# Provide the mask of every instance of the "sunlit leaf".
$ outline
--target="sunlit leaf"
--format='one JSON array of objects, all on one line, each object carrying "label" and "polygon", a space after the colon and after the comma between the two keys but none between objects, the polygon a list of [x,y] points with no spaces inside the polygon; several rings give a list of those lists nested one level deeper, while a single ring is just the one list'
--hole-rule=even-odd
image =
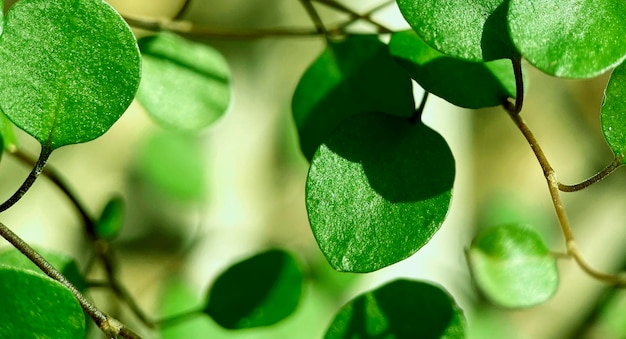
[{"label": "sunlit leaf", "polygon": [[142,80],[137,94],[137,98],[155,120],[166,127],[187,131],[198,131],[210,125],[225,113],[230,103],[230,73],[228,65],[220,53],[216,50],[207,45],[190,41],[170,33],[162,33],[155,36],[144,38],[139,41],[143,59],[143,66]]},{"label": "sunlit leaf", "polygon": [[126,109],[134,97],[140,79],[140,57],[133,34],[120,16],[106,3],[101,0],[22,0],[13,5],[6,15],[0,47],[0,107],[11,120],[49,149],[54,149],[64,145],[85,142],[96,138],[105,133]]},{"label": "sunlit leaf", "polygon": [[0,112],[0,137],[2,140],[2,147],[3,149],[11,152],[17,149],[17,139],[15,133],[13,124],[6,116],[1,110]]},{"label": "sunlit leaf", "polygon": [[508,34],[506,18],[509,0],[449,0],[445,1],[435,0],[397,0],[400,10],[407,21],[422,39],[426,43],[441,52],[449,56],[469,61],[488,61],[506,58],[512,59],[517,58],[518,54],[513,46]]},{"label": "sunlit leaf", "polygon": [[472,243],[467,255],[473,277],[477,285],[487,298],[496,304],[506,307],[515,308],[530,307],[544,302],[553,296],[558,287],[559,281],[556,260],[551,254],[538,233],[530,226],[512,224],[503,226],[488,228],[479,233]]},{"label": "sunlit leaf", "polygon": [[[67,255],[59,252],[40,248],[36,248],[37,252],[42,256],[54,267],[64,275],[75,287],[81,291],[85,289],[86,285],[84,276],[80,271],[75,261]],[[29,270],[39,274],[44,275],[42,271],[23,254],[15,248],[11,247],[0,252],[0,265],[5,265]]]},{"label": "sunlit leaf", "polygon": [[208,297],[208,303],[205,309],[205,313],[212,317],[219,325],[229,329],[240,329],[272,325],[290,315],[297,307],[301,298],[303,281],[303,274],[296,260],[289,254],[283,251],[275,250],[270,250],[238,263],[232,266],[219,276],[211,288]]},{"label": "sunlit leaf", "polygon": [[297,127],[302,151],[306,158],[310,160],[318,147],[329,134],[345,119],[358,113],[381,112],[401,116],[410,116],[415,109],[410,78],[389,54],[387,46],[380,41],[377,36],[351,36],[340,42],[329,42],[328,46],[306,71],[300,80],[293,96],[292,103],[293,116]]},{"label": "sunlit leaf", "polygon": [[0,296],[2,296],[2,307],[0,307],[0,338],[30,338],[53,339],[63,338],[72,339],[81,339],[85,337],[85,320],[83,310],[69,290],[59,283],[45,276],[23,269],[9,267],[0,264]]},{"label": "sunlit leaf", "polygon": [[596,76],[619,64],[626,56],[626,44],[623,38],[626,34],[626,1],[569,0],[556,1],[548,0],[510,0],[508,19],[511,38],[523,57],[543,72],[560,77],[585,78]]},{"label": "sunlit leaf", "polygon": [[401,31],[393,34],[389,44],[390,52],[418,83],[424,89],[458,106],[469,108],[478,108],[501,105],[507,98],[516,96],[516,85],[511,60],[504,59],[487,62],[469,62],[447,56],[435,50],[422,41],[414,31]]},{"label": "sunlit leaf", "polygon": [[626,156],[626,67],[626,63],[623,63],[613,70],[605,92],[605,97],[601,112],[601,121],[604,137],[616,156]]},{"label": "sunlit leaf", "polygon": [[427,283],[405,280],[397,280],[375,290],[359,296],[351,301],[341,309],[334,319],[325,335],[325,339],[347,339],[358,338],[437,339],[441,338],[456,339],[464,338],[466,323],[463,313],[453,300],[443,289]]},{"label": "sunlit leaf", "polygon": [[108,201],[95,225],[95,232],[98,238],[110,240],[114,238],[121,230],[124,218],[124,212],[125,206],[123,198],[120,196],[115,196]]},{"label": "sunlit leaf", "polygon": [[158,192],[167,196],[186,201],[200,200],[205,196],[206,186],[205,168],[203,150],[198,140],[190,137],[169,133],[159,133],[150,136],[140,149],[137,159],[137,170],[139,175]]},{"label": "sunlit leaf", "polygon": [[331,265],[339,271],[358,272],[370,272],[393,264],[408,257],[425,245],[440,227],[448,211],[455,172],[454,159],[446,142],[440,135],[420,122],[413,124],[407,119],[381,114],[367,114],[352,117],[341,125],[316,152],[309,171],[306,187],[306,206],[311,227],[319,246]]}]

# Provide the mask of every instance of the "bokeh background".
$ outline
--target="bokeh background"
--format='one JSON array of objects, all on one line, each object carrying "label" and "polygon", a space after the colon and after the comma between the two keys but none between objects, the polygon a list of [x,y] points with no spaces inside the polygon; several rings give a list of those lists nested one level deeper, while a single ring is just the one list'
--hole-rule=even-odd
[{"label": "bokeh background", "polygon": [[[203,302],[204,294],[216,275],[233,263],[268,248],[283,248],[293,252],[307,270],[308,282],[300,308],[291,317],[273,327],[237,332],[224,330],[204,316],[160,332],[146,329],[106,291],[94,291],[94,299],[151,338],[320,338],[336,312],[349,298],[401,276],[433,282],[447,289],[467,314],[471,338],[624,338],[626,297],[585,275],[571,261],[560,261],[561,285],[557,294],[546,304],[526,310],[502,310],[486,303],[472,285],[464,254],[474,234],[483,227],[512,222],[530,223],[540,231],[556,253],[565,250],[543,175],[528,145],[502,109],[464,110],[431,96],[424,114],[425,122],[444,136],[455,155],[457,170],[453,201],[448,219],[430,243],[410,259],[374,273],[361,275],[334,272],[322,256],[309,229],[304,202],[304,185],[309,164],[300,153],[289,102],[301,74],[324,48],[322,37],[277,37],[250,40],[199,39],[221,51],[231,67],[233,91],[231,107],[221,119],[185,147],[202,160],[202,172],[193,185],[203,193],[191,199],[185,192],[164,192],[152,187],[141,167],[154,143],[175,139],[149,118],[138,103],[134,103],[108,133],[93,142],[59,149],[49,163],[64,176],[92,212],[97,215],[111,196],[121,194],[128,200],[124,228],[116,243],[119,275],[144,310],[155,318],[192,309]],[[599,110],[608,76],[582,81],[555,79],[526,66],[529,82],[523,113],[563,182],[574,183],[594,174],[613,159],[600,131]],[[581,249],[593,265],[607,271],[617,271],[625,265],[624,176],[621,171],[582,192],[563,195]],[[82,232],[81,219],[63,195],[46,179],[42,177],[21,203],[2,215],[2,220],[31,243],[66,252],[86,266],[89,250]],[[310,28],[314,27],[299,0],[191,0],[178,19],[206,26],[232,30],[256,28]],[[169,20],[180,13],[184,0],[110,0],[123,15]],[[0,194],[9,197],[30,170],[8,155],[0,165]],[[373,17],[393,29],[408,28],[393,3]],[[150,155],[154,161],[170,162],[171,176],[186,179],[174,152]],[[360,13],[380,4],[381,0],[342,1]],[[328,23],[338,22],[346,16],[318,4],[321,17]],[[36,155],[39,146],[29,137],[19,133],[21,149]],[[354,31],[372,31],[366,24],[356,24]],[[617,304],[617,311],[605,311]],[[422,91],[416,86],[417,99]]]}]

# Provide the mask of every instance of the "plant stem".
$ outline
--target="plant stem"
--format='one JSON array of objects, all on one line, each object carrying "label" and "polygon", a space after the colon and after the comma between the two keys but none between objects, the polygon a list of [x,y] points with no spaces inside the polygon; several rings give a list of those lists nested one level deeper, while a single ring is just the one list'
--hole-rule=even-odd
[{"label": "plant stem", "polygon": [[424,91],[419,107],[417,108],[413,114],[409,119],[409,123],[416,124],[419,120],[420,122],[427,100],[429,95],[429,91]]},{"label": "plant stem", "polygon": [[41,150],[40,155],[33,168],[23,183],[19,188],[10,198],[0,205],[0,213],[8,209],[18,202],[31,187],[37,178],[41,173],[49,157],[52,152],[52,149],[44,146]]},{"label": "plant stem", "polygon": [[539,144],[520,114],[513,112],[507,110],[511,118],[518,128],[522,133],[530,146],[542,169],[545,178],[547,182],[553,205],[566,243],[567,254],[572,257],[583,270],[592,277],[610,284],[622,286],[626,285],[626,278],[621,276],[602,273],[595,270],[586,262],[582,254],[579,250],[576,244],[573,232],[569,223],[562,200],[560,196],[559,185],[555,172],[549,163]]},{"label": "plant stem", "polygon": [[351,21],[353,22],[357,20],[363,20],[377,27],[380,33],[389,33],[393,31],[375,21],[370,18],[371,13],[375,12],[375,9],[373,12],[369,12],[365,14],[360,14],[342,4],[337,2],[333,0],[313,0],[323,4],[327,6],[343,12],[348,14],[352,17]]},{"label": "plant stem", "polygon": [[624,158],[623,154],[615,157],[611,163],[601,171],[595,175],[580,183],[572,185],[568,185],[559,183],[559,190],[566,192],[573,192],[581,190],[608,177],[608,176],[623,164],[622,162]]},{"label": "plant stem", "polygon": [[201,308],[197,308],[199,309],[194,309],[160,319],[155,322],[155,325],[160,328],[164,328],[168,327],[173,326],[192,317],[202,314],[204,310]]},{"label": "plant stem", "polygon": [[300,0],[302,4],[315,26],[318,33],[324,35],[327,39],[329,34],[319,14],[310,0]]},{"label": "plant stem", "polygon": [[132,339],[141,338],[140,336],[115,319],[105,314],[83,296],[81,292],[77,290],[75,286],[61,273],[16,234],[1,222],[0,225],[0,235],[10,243],[43,271],[46,275],[60,283],[67,288],[78,301],[81,307],[92,319],[105,335],[109,338],[116,338],[119,334],[124,338]]},{"label": "plant stem", "polygon": [[516,88],[516,96],[514,105],[509,100],[505,100],[504,104],[503,104],[506,111],[512,114],[519,114],[522,109],[524,98],[524,89],[523,76],[521,64],[521,58],[517,57],[512,59],[511,60],[514,73]]}]

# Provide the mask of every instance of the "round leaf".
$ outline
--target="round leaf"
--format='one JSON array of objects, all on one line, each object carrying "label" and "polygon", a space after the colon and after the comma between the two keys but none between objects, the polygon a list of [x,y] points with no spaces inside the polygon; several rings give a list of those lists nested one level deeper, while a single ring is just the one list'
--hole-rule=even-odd
[{"label": "round leaf", "polygon": [[320,147],[313,158],[306,183],[306,206],[311,227],[319,246],[330,263],[336,270],[352,272],[370,272],[393,264],[408,257],[425,245],[440,227],[448,211],[455,172],[454,158],[444,139],[434,131],[421,123],[411,124],[408,119],[381,114],[367,114],[353,117],[343,123]]},{"label": "round leaf", "polygon": [[389,44],[390,52],[418,83],[424,89],[458,106],[472,109],[500,105],[509,97],[515,97],[516,93],[515,78],[510,60],[504,59],[487,62],[469,62],[447,56],[435,50],[422,41],[414,31],[401,31],[393,34]]},{"label": "round leaf", "polygon": [[138,85],[140,76],[140,57],[133,34],[119,15],[106,3],[101,0],[22,0],[13,5],[6,16],[0,46],[0,105],[5,114],[18,126],[34,137],[43,145],[52,150],[64,145],[85,142],[96,138],[106,132],[123,113],[132,101]]},{"label": "round leaf", "polygon": [[0,338],[31,338],[54,339],[61,338],[74,339],[81,339],[85,337],[85,321],[84,314],[80,306],[69,290],[59,283],[45,276],[26,270],[0,265],[0,296],[2,296],[2,307],[0,307]]},{"label": "round leaf", "polygon": [[227,329],[240,329],[272,325],[285,318],[295,310],[301,298],[303,279],[303,275],[295,259],[289,254],[283,251],[275,250],[270,250],[238,263],[232,266],[218,277],[210,291],[205,313],[212,317],[218,324]]},{"label": "round leaf", "polygon": [[626,63],[623,63],[613,70],[605,92],[605,97],[601,112],[601,123],[605,139],[617,157],[626,155],[626,69]]},{"label": "round leaf", "polygon": [[624,40],[626,33],[626,1],[569,0],[558,1],[546,0],[511,0],[508,17],[511,38],[523,57],[545,73],[561,77],[576,78],[586,78],[598,75],[619,64],[626,56],[626,44]]},{"label": "round leaf", "polygon": [[351,36],[340,42],[330,42],[324,51],[305,72],[299,82],[292,99],[292,109],[300,140],[300,146],[305,157],[310,160],[317,149],[326,137],[345,119],[356,114],[381,111],[400,116],[410,116],[415,108],[410,78],[389,54],[387,46],[380,41],[377,36]]},{"label": "round leaf", "polygon": [[98,238],[110,240],[114,238],[119,232],[121,230],[124,218],[124,199],[120,196],[115,196],[106,204],[95,226],[95,232]]},{"label": "round leaf", "polygon": [[518,56],[508,34],[506,19],[509,0],[449,0],[445,1],[435,0],[396,0],[404,17],[421,38],[425,42],[437,50],[449,56],[469,61],[488,61],[506,58],[514,59]]},{"label": "round leaf", "polygon": [[139,43],[143,59],[143,74],[137,95],[139,101],[153,118],[167,128],[172,128],[185,131],[198,131],[210,125],[225,113],[229,105],[230,99],[230,75],[228,64],[218,51],[206,45],[189,41],[170,33],[162,33],[158,35],[141,39]]},{"label": "round leaf", "polygon": [[466,322],[462,312],[451,297],[440,288],[423,282],[404,280],[397,280],[375,290],[359,296],[351,301],[341,309],[334,319],[326,333],[325,339],[372,338],[386,338],[409,339],[417,338],[430,339],[446,338],[451,339],[459,339],[465,337]]},{"label": "round leaf", "polygon": [[[79,269],[75,261],[70,257],[65,254],[50,250],[37,248],[37,252],[46,259],[49,263],[63,274],[78,290],[83,291],[86,286],[85,278]],[[15,248],[12,247],[0,252],[0,264],[29,270],[41,275],[46,276],[43,272],[23,254]]]},{"label": "round leaf", "polygon": [[551,254],[538,233],[529,226],[512,224],[483,230],[474,240],[467,254],[473,278],[479,288],[492,302],[505,307],[516,308],[529,307],[545,302],[556,292],[559,282],[556,260]]}]

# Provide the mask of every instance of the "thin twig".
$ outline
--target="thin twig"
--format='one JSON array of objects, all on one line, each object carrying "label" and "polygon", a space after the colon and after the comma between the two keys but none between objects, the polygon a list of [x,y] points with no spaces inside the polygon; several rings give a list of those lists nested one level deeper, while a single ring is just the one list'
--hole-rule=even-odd
[{"label": "thin twig", "polygon": [[300,1],[307,12],[311,20],[314,24],[318,33],[324,35],[328,39],[329,33],[324,24],[319,14],[310,0],[300,0]]},{"label": "thin twig", "polygon": [[626,286],[626,277],[598,272],[592,268],[585,260],[582,254],[579,250],[576,244],[573,232],[569,223],[559,191],[559,184],[555,172],[549,163],[539,144],[520,114],[513,112],[508,112],[511,118],[522,133],[533,151],[542,169],[547,182],[552,201],[566,244],[567,252],[587,274],[597,279],[613,285]]},{"label": "thin twig", "polygon": [[49,157],[52,152],[52,149],[47,147],[42,147],[39,157],[30,173],[23,183],[15,193],[8,199],[0,205],[0,212],[7,210],[20,200],[24,195],[32,186],[44,168],[47,161]]},{"label": "thin twig", "polygon": [[413,115],[409,118],[409,122],[413,124],[415,124],[419,121],[420,121],[426,104],[429,96],[429,92],[428,91],[424,91],[419,107],[415,110]]},{"label": "thin twig", "polygon": [[364,14],[360,14],[346,6],[342,4],[332,0],[313,0],[315,1],[337,10],[349,14],[352,22],[359,20],[363,20],[377,27],[380,33],[388,33],[392,32],[392,30],[381,24],[371,19],[370,15],[378,9]]},{"label": "thin twig", "polygon": [[523,76],[521,62],[521,58],[513,58],[511,60],[514,73],[516,88],[516,96],[514,105],[509,100],[505,100],[504,105],[505,110],[511,114],[519,114],[522,109],[524,98],[524,89]]},{"label": "thin twig", "polygon": [[84,296],[67,278],[40,255],[16,234],[0,222],[0,235],[10,243],[43,271],[46,275],[60,283],[67,288],[78,301],[81,307],[92,319],[105,335],[109,338],[115,338],[121,335],[123,338],[132,339],[142,338],[117,320],[107,315],[90,302]]},{"label": "thin twig", "polygon": [[623,165],[624,156],[620,155],[615,157],[611,163],[601,171],[595,175],[578,184],[570,185],[564,184],[559,182],[559,190],[566,192],[573,192],[581,190],[608,177],[612,173],[618,168]]},{"label": "thin twig", "polygon": [[155,325],[159,328],[164,328],[173,326],[179,323],[188,319],[199,315],[203,313],[204,309],[202,308],[199,308],[190,310],[177,314],[160,319],[155,322]]}]

